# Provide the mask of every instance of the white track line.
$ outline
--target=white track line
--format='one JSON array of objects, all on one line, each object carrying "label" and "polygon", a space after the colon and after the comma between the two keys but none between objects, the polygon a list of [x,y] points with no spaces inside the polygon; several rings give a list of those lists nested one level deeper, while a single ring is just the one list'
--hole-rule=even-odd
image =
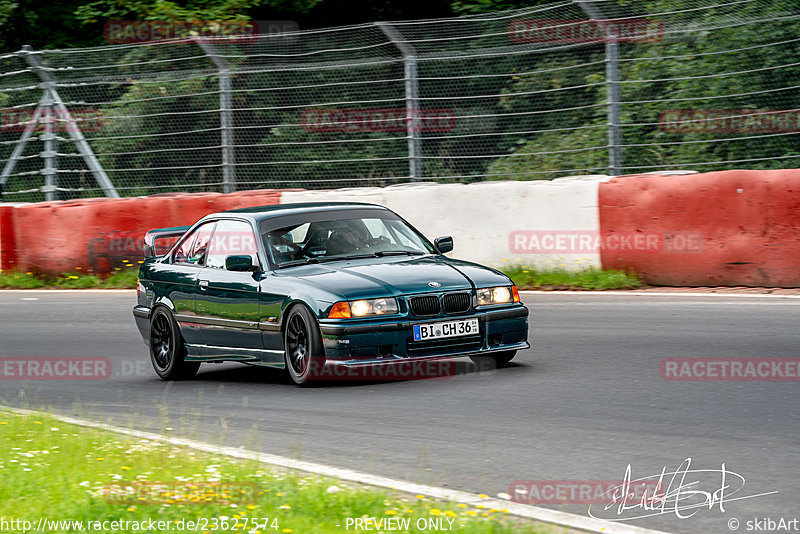
[{"label": "white track line", "polygon": [[486,499],[470,493],[438,487],[418,484],[321,464],[297,460],[285,457],[237,448],[221,446],[187,439],[118,427],[112,425],[43,412],[0,406],[0,410],[25,415],[34,415],[52,418],[66,423],[118,433],[134,437],[167,443],[200,451],[237,458],[252,460],[257,462],[388,489],[400,491],[411,494],[419,494],[442,500],[507,510],[511,514],[528,519],[592,533],[610,534],[667,534],[663,532],[620,523],[613,523],[579,515],[492,498]]}]

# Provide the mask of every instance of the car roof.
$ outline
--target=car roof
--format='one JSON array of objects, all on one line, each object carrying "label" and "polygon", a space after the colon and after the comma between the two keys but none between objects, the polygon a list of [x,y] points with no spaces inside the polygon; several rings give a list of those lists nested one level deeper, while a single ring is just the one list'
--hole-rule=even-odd
[{"label": "car roof", "polygon": [[227,211],[214,214],[216,216],[227,214],[234,214],[258,221],[279,216],[330,211],[339,211],[351,209],[371,209],[388,210],[388,208],[376,204],[353,202],[312,202],[308,203],[292,203],[242,208]]}]

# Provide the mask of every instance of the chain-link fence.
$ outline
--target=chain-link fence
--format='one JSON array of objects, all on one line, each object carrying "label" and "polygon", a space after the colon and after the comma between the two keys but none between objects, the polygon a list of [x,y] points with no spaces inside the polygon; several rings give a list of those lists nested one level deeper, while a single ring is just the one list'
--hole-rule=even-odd
[{"label": "chain-link fence", "polygon": [[383,23],[237,38],[194,38],[91,48],[19,52],[0,56],[0,164],[6,202],[92,196],[129,196],[178,191],[223,191],[270,187],[328,188],[361,185],[386,185],[415,180],[457,181],[539,179],[578,174],[623,174],[674,169],[782,168],[795,166],[800,159],[800,11],[794,2],[758,0],[715,1],[711,0],[572,0],[513,11],[443,20]]}]

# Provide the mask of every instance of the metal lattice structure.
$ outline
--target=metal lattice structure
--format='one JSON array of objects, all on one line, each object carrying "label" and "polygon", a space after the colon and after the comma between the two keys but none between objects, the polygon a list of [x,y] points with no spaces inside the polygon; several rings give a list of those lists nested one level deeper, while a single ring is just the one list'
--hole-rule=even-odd
[{"label": "metal lattice structure", "polygon": [[94,196],[129,196],[178,191],[221,191],[273,187],[327,188],[363,185],[387,185],[417,180],[468,182],[480,180],[545,179],[574,174],[624,174],[661,170],[793,167],[800,161],[800,81],[800,11],[793,2],[760,0],[692,0],[666,1],[571,0],[512,11],[450,19],[383,23],[236,38],[188,39],[76,49],[35,51],[29,48],[0,57],[0,162],[5,200],[19,201]]}]

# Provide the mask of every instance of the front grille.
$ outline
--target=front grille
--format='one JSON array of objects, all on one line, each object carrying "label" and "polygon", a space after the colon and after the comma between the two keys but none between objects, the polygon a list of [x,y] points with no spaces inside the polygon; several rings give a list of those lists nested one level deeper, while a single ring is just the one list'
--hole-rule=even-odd
[{"label": "front grille", "polygon": [[454,354],[478,351],[483,347],[482,335],[474,335],[454,338],[448,338],[419,342],[415,342],[409,338],[407,345],[407,354],[410,356],[418,356]]},{"label": "front grille", "polygon": [[417,316],[434,316],[440,314],[440,307],[439,298],[436,296],[420,296],[418,297],[413,297],[409,300],[410,308],[413,314]]},{"label": "front grille", "polygon": [[465,312],[470,309],[472,297],[471,297],[470,293],[464,292],[460,292],[456,293],[449,293],[444,295],[443,300],[443,308],[445,313],[449,314],[453,314]]}]

